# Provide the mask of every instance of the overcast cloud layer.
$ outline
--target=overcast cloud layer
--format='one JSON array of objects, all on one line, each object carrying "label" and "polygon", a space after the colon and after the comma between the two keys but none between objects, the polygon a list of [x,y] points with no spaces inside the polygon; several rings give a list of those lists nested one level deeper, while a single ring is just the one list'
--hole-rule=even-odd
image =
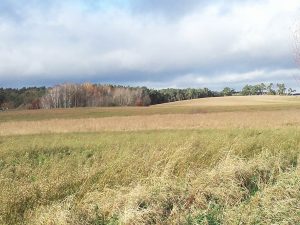
[{"label": "overcast cloud layer", "polygon": [[246,1],[230,0],[217,0],[211,1],[195,0],[66,0],[0,0],[0,86],[17,87],[28,85],[51,85],[64,82],[85,82],[110,83],[130,85],[144,85],[157,88],[166,87],[206,87],[217,89],[226,86],[238,88],[247,83],[268,82],[284,82],[295,88],[300,85],[295,82],[295,77],[300,77],[300,72],[293,59],[293,44],[292,31],[300,17],[300,0],[250,0]]}]

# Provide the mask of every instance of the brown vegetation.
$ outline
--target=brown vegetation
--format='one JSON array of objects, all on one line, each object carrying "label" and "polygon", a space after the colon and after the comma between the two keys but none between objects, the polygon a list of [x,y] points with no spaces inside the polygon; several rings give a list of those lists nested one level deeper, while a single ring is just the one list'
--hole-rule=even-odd
[{"label": "brown vegetation", "polygon": [[51,133],[87,132],[114,131],[125,131],[148,130],[173,129],[201,129],[240,128],[267,128],[296,127],[300,127],[300,110],[282,110],[278,111],[248,112],[223,112],[213,113],[191,114],[151,115],[135,116],[97,118],[75,119],[57,119],[34,121],[4,122],[0,124],[0,135],[21,135],[28,134]]}]

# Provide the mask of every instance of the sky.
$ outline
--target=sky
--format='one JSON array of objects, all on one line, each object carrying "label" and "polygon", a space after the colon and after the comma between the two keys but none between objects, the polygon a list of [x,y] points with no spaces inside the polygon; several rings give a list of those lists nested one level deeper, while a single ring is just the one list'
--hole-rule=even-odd
[{"label": "sky", "polygon": [[217,91],[226,86],[239,89],[246,84],[254,84],[263,82],[284,83],[300,91],[300,67],[294,60],[295,46],[294,31],[300,28],[300,0],[145,0],[0,0],[0,87],[47,86],[69,82],[74,83],[91,82],[162,88],[170,87],[179,88],[193,87],[198,88],[207,87]]}]

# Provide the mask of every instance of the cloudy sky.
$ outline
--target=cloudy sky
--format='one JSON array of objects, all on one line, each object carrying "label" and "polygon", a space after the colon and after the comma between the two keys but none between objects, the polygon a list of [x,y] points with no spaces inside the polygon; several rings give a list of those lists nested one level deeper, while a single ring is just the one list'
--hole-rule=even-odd
[{"label": "cloudy sky", "polygon": [[300,71],[293,58],[293,31],[300,21],[300,0],[153,0],[0,0],[0,86],[9,87],[19,87],[27,85],[50,85],[66,82],[86,82],[108,83],[159,88],[168,87],[207,87],[218,90],[226,85],[238,89],[246,83],[271,82],[284,82],[300,91],[300,83],[295,82],[295,77],[300,77]]}]

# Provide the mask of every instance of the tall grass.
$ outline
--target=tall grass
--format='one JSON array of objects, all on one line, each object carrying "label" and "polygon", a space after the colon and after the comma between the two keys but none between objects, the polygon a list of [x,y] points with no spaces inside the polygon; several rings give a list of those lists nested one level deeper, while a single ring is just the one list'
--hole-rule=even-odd
[{"label": "tall grass", "polygon": [[300,185],[298,160],[300,143],[300,129],[287,127],[278,129],[227,129],[179,130],[124,132],[78,133],[12,136],[0,137],[0,224],[140,224],[300,224]]}]

